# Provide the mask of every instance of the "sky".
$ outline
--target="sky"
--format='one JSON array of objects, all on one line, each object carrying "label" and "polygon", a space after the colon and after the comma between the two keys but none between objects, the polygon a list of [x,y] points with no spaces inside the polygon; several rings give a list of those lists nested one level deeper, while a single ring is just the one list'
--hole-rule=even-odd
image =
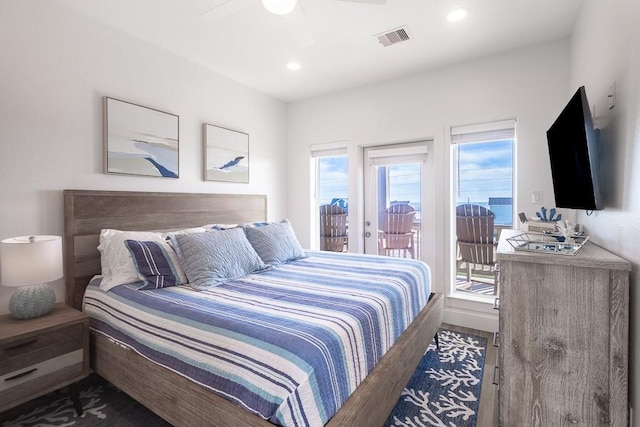
[{"label": "sky", "polygon": [[[488,206],[489,197],[512,197],[513,191],[513,142],[509,140],[484,143],[469,143],[457,145],[459,164],[458,172],[459,185],[456,197],[457,204],[469,202],[482,204]],[[342,156],[320,158],[318,176],[320,184],[318,197],[320,204],[329,203],[335,198],[347,198],[347,156]],[[420,176],[419,171],[420,163],[389,166],[391,187],[390,192],[390,200],[408,200],[416,203],[420,198]]]},{"label": "sky", "polygon": [[320,205],[330,203],[333,198],[342,198],[347,199],[348,195],[348,176],[347,171],[348,165],[347,160],[347,156],[339,156],[335,157],[322,157],[318,163],[318,181],[320,184],[318,190],[318,201]]},{"label": "sky", "polygon": [[488,203],[489,197],[513,197],[513,157],[512,140],[487,143],[470,143],[458,145],[459,153],[458,179],[459,183],[456,199],[458,203],[472,202],[483,203]]}]

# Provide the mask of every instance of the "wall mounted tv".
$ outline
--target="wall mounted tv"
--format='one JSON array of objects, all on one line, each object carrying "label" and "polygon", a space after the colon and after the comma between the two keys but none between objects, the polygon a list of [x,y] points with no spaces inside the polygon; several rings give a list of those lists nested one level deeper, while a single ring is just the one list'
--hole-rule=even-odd
[{"label": "wall mounted tv", "polygon": [[562,208],[580,209],[590,211],[604,209],[599,188],[598,175],[599,132],[594,128],[584,85],[576,92],[547,132],[547,136],[556,206]]}]

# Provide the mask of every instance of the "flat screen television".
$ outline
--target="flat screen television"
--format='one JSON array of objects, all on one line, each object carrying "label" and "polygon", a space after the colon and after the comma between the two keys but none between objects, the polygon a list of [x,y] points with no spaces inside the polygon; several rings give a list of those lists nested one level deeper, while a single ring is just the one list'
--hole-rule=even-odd
[{"label": "flat screen television", "polygon": [[547,137],[551,168],[556,207],[586,210],[598,210],[604,208],[601,196],[598,179],[598,158],[599,132],[594,128],[584,85],[576,92],[547,132]]}]

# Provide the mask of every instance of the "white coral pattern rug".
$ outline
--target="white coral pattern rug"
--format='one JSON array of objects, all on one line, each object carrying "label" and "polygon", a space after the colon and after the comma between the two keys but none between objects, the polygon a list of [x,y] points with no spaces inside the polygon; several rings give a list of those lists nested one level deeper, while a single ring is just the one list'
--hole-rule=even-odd
[{"label": "white coral pattern rug", "polygon": [[476,422],[487,342],[486,338],[442,329],[439,332],[440,350],[432,342],[413,376],[407,385],[385,425],[389,427],[423,427],[430,426],[453,427],[475,426]]}]

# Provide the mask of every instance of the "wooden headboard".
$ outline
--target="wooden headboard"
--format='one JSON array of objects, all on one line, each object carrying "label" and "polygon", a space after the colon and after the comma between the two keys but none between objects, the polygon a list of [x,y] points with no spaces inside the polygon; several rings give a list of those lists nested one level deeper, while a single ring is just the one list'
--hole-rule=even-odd
[{"label": "wooden headboard", "polygon": [[74,190],[64,190],[64,239],[66,304],[81,310],[83,294],[90,279],[101,272],[100,255],[96,248],[99,242],[99,233],[102,228],[146,231],[150,230],[163,231],[199,226],[211,223],[237,223],[267,220],[267,201],[265,195],[248,195],[181,193],[136,192]]}]

